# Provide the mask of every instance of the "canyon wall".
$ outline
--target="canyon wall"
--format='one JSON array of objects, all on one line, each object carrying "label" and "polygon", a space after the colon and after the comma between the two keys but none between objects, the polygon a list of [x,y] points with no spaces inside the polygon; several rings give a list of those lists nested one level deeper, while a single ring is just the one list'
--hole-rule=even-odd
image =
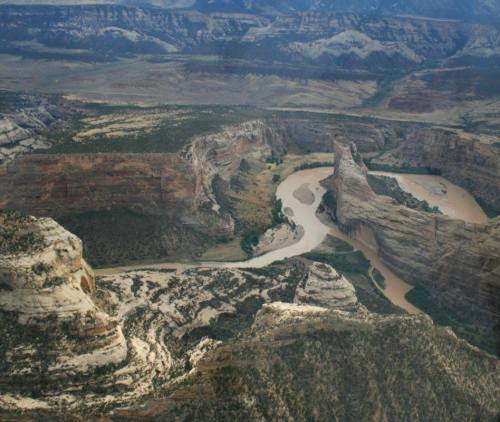
[{"label": "canyon wall", "polygon": [[16,210],[35,215],[54,217],[84,240],[86,255],[93,265],[105,265],[142,259],[155,259],[167,256],[191,257],[201,253],[209,242],[234,237],[235,223],[231,214],[218,203],[213,192],[213,184],[215,176],[228,182],[234,174],[238,173],[242,164],[254,161],[264,162],[270,157],[283,155],[286,133],[259,120],[225,128],[218,133],[193,138],[190,147],[181,153],[135,154],[40,154],[25,155],[0,166],[0,209]]},{"label": "canyon wall", "polygon": [[82,257],[82,244],[78,238],[65,230],[54,221],[46,218],[22,217],[12,213],[0,213],[0,331],[2,335],[2,344],[0,348],[0,392],[28,391],[35,395],[42,384],[49,391],[64,389],[68,391],[80,390],[92,380],[84,376],[99,371],[99,382],[108,383],[106,368],[118,367],[126,361],[128,351],[122,331],[117,321],[94,304],[96,289],[93,273]]},{"label": "canyon wall", "polygon": [[486,57],[498,60],[498,54],[495,50],[498,31],[494,25],[470,24],[454,21],[367,15],[352,13],[293,12],[285,15],[265,16],[258,11],[243,14],[239,13],[201,13],[192,10],[172,11],[156,8],[104,5],[17,6],[13,5],[0,5],[0,35],[4,52],[31,56],[64,57],[64,51],[42,52],[19,43],[29,41],[42,44],[49,48],[83,50],[71,58],[87,61],[107,61],[132,54],[162,54],[175,52],[215,54],[226,56],[293,61],[297,63],[316,63],[347,67],[354,65],[370,69],[415,66],[427,61],[445,59],[457,55]]},{"label": "canyon wall", "polygon": [[[54,420],[73,418],[84,420],[170,420],[182,416],[190,420],[226,418],[256,419],[260,415],[270,415],[272,419],[344,419],[354,414],[361,421],[378,411],[389,420],[435,420],[449,414],[474,418],[496,414],[499,372],[498,360],[457,338],[450,330],[434,326],[426,315],[386,315],[369,313],[350,282],[328,265],[293,259],[259,269],[192,268],[178,273],[159,270],[136,271],[98,278],[94,283],[93,273],[82,258],[81,242],[51,219],[20,216],[16,213],[0,213],[0,335],[0,419],[17,420],[21,412],[27,419]],[[303,400],[304,387],[322,400]],[[389,393],[391,405],[379,405]],[[398,375],[402,369],[414,382]],[[323,405],[334,402],[340,406]]]},{"label": "canyon wall", "polygon": [[191,168],[187,162],[175,154],[138,155],[134,154],[42,155],[35,154],[22,157],[4,167],[2,175],[0,207],[24,211],[39,215],[47,215],[58,217],[71,213],[124,207],[151,214],[166,213],[175,213],[176,207],[194,208],[195,179]]},{"label": "canyon wall", "polygon": [[422,285],[430,289],[434,296],[456,310],[462,312],[484,314],[491,322],[500,319],[500,218],[495,219],[484,225],[468,223],[441,215],[422,212],[410,209],[400,205],[388,197],[376,195],[367,183],[366,170],[354,146],[350,147],[338,144],[336,150],[336,172],[331,188],[337,199],[336,217],[342,230],[365,242],[379,254],[385,264],[399,276],[410,283]]},{"label": "canyon wall", "polygon": [[433,129],[420,129],[409,129],[399,146],[393,150],[388,152],[374,162],[400,165],[404,163],[416,167],[431,167],[441,170],[445,177],[468,190],[475,196],[481,199],[495,209],[500,210],[500,149],[498,143],[484,142],[475,137],[465,138],[452,131]]}]

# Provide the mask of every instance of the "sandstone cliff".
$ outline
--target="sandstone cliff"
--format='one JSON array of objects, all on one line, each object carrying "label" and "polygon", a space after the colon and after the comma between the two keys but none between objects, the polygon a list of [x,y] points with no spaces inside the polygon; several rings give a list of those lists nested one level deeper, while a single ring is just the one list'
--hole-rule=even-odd
[{"label": "sandstone cliff", "polygon": [[477,197],[494,208],[500,211],[500,151],[497,145],[489,142],[484,142],[477,138],[468,139],[450,131],[435,129],[420,129],[409,129],[400,146],[386,153],[373,162],[377,163],[399,165],[403,164],[418,167],[429,167],[441,170],[444,176],[473,193]]},{"label": "sandstone cliff", "polygon": [[[83,259],[81,241],[50,219],[37,219],[33,217],[20,217],[15,214],[0,214],[0,303],[2,343],[1,349],[0,384],[1,393],[27,392],[35,394],[41,387],[47,391],[78,390],[91,385],[89,375],[101,371],[104,375],[107,368],[120,365],[127,358],[127,347],[119,323],[95,305],[94,300],[96,289],[93,273]],[[96,378],[104,384],[110,381],[105,376]]]},{"label": "sandstone cliff", "polygon": [[[490,418],[498,411],[496,400],[500,383],[497,360],[457,339],[450,331],[434,327],[429,318],[422,316],[382,316],[370,313],[358,302],[353,286],[328,265],[294,260],[259,269],[194,268],[182,271],[149,270],[104,277],[95,282],[90,269],[81,258],[81,242],[51,220],[2,213],[0,253],[2,361],[0,368],[0,417],[6,419],[23,414],[29,418],[52,420],[76,416],[88,421],[103,416],[117,419],[163,420],[182,415],[188,419],[227,418],[299,419],[315,416],[324,419],[353,415],[360,420],[376,413],[388,419],[451,420],[460,416]],[[285,303],[293,301],[306,305]]]},{"label": "sandstone cliff", "polygon": [[500,317],[499,307],[500,289],[500,218],[495,219],[484,225],[472,224],[449,218],[443,215],[426,213],[410,209],[400,205],[388,197],[376,195],[369,186],[366,179],[366,170],[354,147],[336,146],[336,173],[331,187],[337,199],[336,217],[339,225],[343,231],[363,241],[377,253],[388,267],[406,281],[429,288],[436,299],[463,315],[469,315],[492,327]]},{"label": "sandstone cliff", "polygon": [[[225,128],[218,133],[194,138],[189,149],[181,153],[137,154],[113,154],[25,155],[0,167],[0,209],[13,209],[36,215],[60,218],[65,225],[82,236],[93,262],[100,265],[122,261],[171,255],[178,251],[197,252],[208,239],[229,238],[234,235],[234,221],[230,214],[218,204],[213,191],[214,177],[227,181],[240,171],[241,163],[256,160],[263,162],[270,157],[282,154],[286,135],[278,128],[274,128],[261,121],[252,121]],[[133,257],[125,247],[135,238],[140,246]],[[129,239],[129,231],[134,235]]]}]

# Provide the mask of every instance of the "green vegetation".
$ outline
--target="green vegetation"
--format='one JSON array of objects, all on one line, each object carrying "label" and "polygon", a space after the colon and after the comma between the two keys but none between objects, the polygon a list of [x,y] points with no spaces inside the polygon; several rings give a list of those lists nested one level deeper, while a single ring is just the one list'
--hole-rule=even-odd
[{"label": "green vegetation", "polygon": [[337,203],[336,198],[332,191],[328,190],[324,195],[320,206],[320,211],[326,210],[326,211],[330,217],[334,220],[336,219]]},{"label": "green vegetation", "polygon": [[[77,141],[72,138],[83,129],[90,129],[81,121],[75,121],[71,127],[52,135],[50,140],[54,146],[42,153],[160,153],[177,152],[183,149],[193,137],[216,132],[226,125],[231,125],[254,119],[267,117],[267,112],[251,107],[237,106],[233,107],[225,106],[163,106],[148,109],[153,112],[182,112],[171,117],[166,117],[154,127],[147,130],[131,131],[131,133],[113,137],[109,137],[104,134],[86,137]],[[114,113],[131,113],[131,118],[135,113],[144,113],[147,109],[134,107],[122,106],[92,105],[88,107],[100,116],[105,116]]]},{"label": "green vegetation", "polygon": [[[186,71],[191,72],[216,73],[246,75],[250,74],[255,75],[269,75],[292,79],[338,81],[338,80],[359,81],[384,80],[388,79],[387,72],[380,70],[372,70],[368,71],[327,67],[310,63],[292,63],[288,61],[276,61],[276,51],[268,51],[271,60],[254,59],[250,60],[246,60],[242,58],[218,58],[217,61],[199,60],[193,60],[190,56],[190,60],[186,62],[185,67]],[[389,79],[391,80],[401,75],[401,73],[395,73]],[[233,51],[237,57],[241,54],[239,51]],[[262,55],[262,50],[263,46],[259,46],[259,51]]]},{"label": "green vegetation", "polygon": [[491,219],[495,218],[499,216],[500,216],[500,210],[494,207],[489,204],[484,200],[482,198],[476,197],[475,198],[475,199],[478,204],[482,209],[487,216]]},{"label": "green vegetation", "polygon": [[341,273],[352,273],[361,274],[367,276],[370,267],[370,263],[361,251],[357,251],[349,253],[335,253],[313,252],[305,253],[304,257],[313,261],[321,262],[329,265],[333,267]]},{"label": "green vegetation", "polygon": [[471,311],[470,307],[464,305],[463,312],[460,312],[437,301],[433,296],[429,290],[422,286],[416,286],[404,296],[407,300],[430,316],[436,324],[451,327],[458,336],[462,337],[474,345],[495,355],[500,356],[500,351],[497,346],[497,336],[495,331],[494,322],[490,320],[487,324],[479,323],[479,312],[475,313]]},{"label": "green vegetation", "polygon": [[380,288],[385,289],[385,279],[378,269],[374,268],[373,267],[372,274],[372,275],[375,281]]},{"label": "green vegetation", "polygon": [[82,239],[84,247],[84,255],[91,265],[98,267],[126,264],[131,262],[163,259],[167,258],[178,259],[187,258],[191,259],[202,253],[206,247],[215,241],[200,233],[173,220],[167,216],[156,216],[143,214],[126,209],[116,209],[102,211],[95,211],[65,216],[59,219],[59,223]]},{"label": "green vegetation", "polygon": [[375,176],[369,174],[367,180],[370,186],[375,193],[379,195],[386,195],[396,200],[400,204],[409,208],[431,213],[443,214],[438,207],[431,207],[426,200],[421,201],[416,198],[410,193],[402,190],[395,178],[384,176]]},{"label": "green vegetation", "polygon": [[415,167],[408,165],[399,166],[387,165],[389,164],[374,163],[369,159],[363,161],[370,171],[382,171],[398,173],[409,174],[439,175],[442,174],[441,170],[435,168],[429,167]]},{"label": "green vegetation", "polygon": [[17,211],[0,211],[0,254],[14,254],[26,252],[33,250],[43,245],[43,238],[40,234],[36,234],[31,231],[27,231],[25,230],[29,223],[29,217]]},{"label": "green vegetation", "polygon": [[[387,314],[400,314],[405,312],[402,309],[392,304],[377,287],[370,276],[371,263],[366,258],[361,251],[355,251],[351,245],[343,240],[329,235],[322,244],[312,252],[303,255],[303,257],[313,261],[322,262],[330,265],[346,277],[355,287],[358,300],[372,312]],[[385,284],[385,278],[374,268],[372,274],[379,287],[383,288]]]},{"label": "green vegetation", "polygon": [[246,254],[249,258],[253,256],[253,249],[259,242],[260,237],[268,230],[273,228],[281,224],[287,223],[288,221],[287,217],[283,214],[282,207],[282,203],[280,199],[276,199],[272,211],[272,216],[271,223],[268,227],[262,228],[254,228],[246,232],[243,236],[240,243],[241,248]]},{"label": "green vegetation", "polygon": [[297,171],[311,169],[325,167],[333,167],[335,162],[331,161],[324,161],[322,162],[317,162],[305,163],[295,167],[294,171]]}]

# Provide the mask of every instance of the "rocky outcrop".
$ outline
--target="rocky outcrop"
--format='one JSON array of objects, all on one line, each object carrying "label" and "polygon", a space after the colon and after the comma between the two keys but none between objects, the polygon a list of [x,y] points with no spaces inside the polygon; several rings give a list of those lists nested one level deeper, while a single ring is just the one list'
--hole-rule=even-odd
[{"label": "rocky outcrop", "polygon": [[445,177],[468,190],[475,196],[481,199],[494,208],[500,210],[500,197],[497,190],[500,185],[500,150],[497,145],[477,139],[466,139],[453,132],[435,129],[420,129],[418,130],[409,130],[400,146],[374,161],[375,163],[421,167],[429,167],[439,169]]},{"label": "rocky outcrop", "polygon": [[[86,386],[91,388],[93,380],[103,384],[111,382],[105,375],[109,369],[124,363],[127,357],[127,348],[122,331],[116,319],[110,317],[95,304],[96,287],[93,273],[82,257],[82,242],[51,219],[37,219],[33,217],[21,217],[16,214],[0,214],[0,242],[1,246],[0,263],[0,328],[2,336],[0,375],[0,392],[7,393],[25,392],[36,394],[41,387],[46,391],[79,390]],[[92,378],[98,371],[104,376]]]},{"label": "rocky outcrop", "polygon": [[326,122],[296,118],[292,119],[284,119],[279,122],[286,130],[288,143],[299,148],[305,152],[334,152],[335,142],[348,143],[355,143],[361,153],[375,153],[398,145],[402,136],[411,124],[373,119],[352,117],[348,119],[331,117]]},{"label": "rocky outcrop", "polygon": [[18,156],[41,149],[47,149],[52,145],[47,136],[47,131],[61,129],[74,117],[84,112],[78,103],[66,101],[60,95],[38,95],[0,90],[0,166],[14,159]]},{"label": "rocky outcrop", "polygon": [[198,208],[208,204],[208,208],[217,207],[212,191],[212,182],[215,175],[227,180],[239,170],[241,161],[246,159],[270,157],[276,149],[283,150],[283,136],[261,121],[253,121],[227,128],[216,134],[195,138],[189,151],[185,156],[172,153],[144,154],[102,154],[38,155],[24,156],[0,168],[0,208],[16,209],[38,215],[47,215],[58,217],[72,213],[120,208],[130,209],[146,214],[183,214],[186,219],[195,214]]},{"label": "rocky outcrop", "polygon": [[[130,224],[130,230],[137,233],[137,242],[152,245],[140,247],[136,257],[151,258],[174,254],[181,250],[198,251],[204,241],[201,237],[208,236],[212,239],[229,238],[234,235],[235,225],[232,216],[218,204],[213,191],[214,179],[228,181],[240,171],[242,162],[262,161],[283,153],[286,134],[262,121],[252,121],[225,128],[219,133],[194,138],[189,149],[183,153],[133,154],[40,154],[23,156],[0,167],[0,209],[13,209],[40,216],[59,218],[94,248],[88,251],[95,263],[100,265],[135,259],[125,250],[116,254],[101,251],[115,247],[113,241],[117,241],[116,249],[121,249],[132,240],[120,228]],[[104,226],[104,221],[113,221],[114,235],[105,227],[96,231],[92,227]],[[142,230],[150,239],[143,239]],[[170,230],[178,235],[173,237]]]},{"label": "rocky outcrop", "polygon": [[[2,293],[0,299],[2,345],[0,371],[0,417],[5,420],[19,415],[46,420],[75,416],[87,420],[111,417],[115,420],[155,420],[183,416],[191,420],[212,418],[230,417],[281,419],[318,417],[325,420],[352,414],[361,420],[377,411],[388,419],[426,420],[460,416],[495,415],[499,381],[498,361],[458,339],[448,330],[435,328],[429,318],[422,316],[383,316],[369,313],[357,300],[352,286],[329,265],[292,260],[259,269],[194,268],[182,270],[145,270],[104,277],[94,282],[92,272],[82,259],[80,241],[51,220],[2,213],[0,224],[0,276]],[[398,376],[403,370],[414,382]],[[378,405],[387,394],[392,400]],[[285,303],[294,300],[305,305]],[[310,401],[311,394],[320,400]]]},{"label": "rocky outcrop", "polygon": [[[267,0],[248,0],[244,1],[212,0],[208,3],[203,0],[100,0],[98,4],[131,5],[150,6],[168,9],[188,9],[226,13],[234,12],[263,14],[269,16],[299,12],[338,12],[342,13],[353,12],[373,15],[407,15],[440,18],[492,19],[499,14],[496,1],[474,0],[464,2],[458,5],[445,1],[413,0],[402,3],[394,3],[389,1],[369,0],[359,0],[353,1],[343,0],[332,3],[321,0],[307,0],[299,2],[292,0],[284,0],[277,3]],[[0,0],[0,4],[31,4],[72,5],[95,4],[95,0]]]},{"label": "rocky outcrop", "polygon": [[358,303],[354,287],[343,276],[338,274],[335,269],[325,264],[317,263],[313,263],[309,268],[309,272],[308,277],[296,290],[294,302],[298,304],[318,306],[326,308],[330,308],[348,310],[356,310]]},{"label": "rocky outcrop", "polygon": [[284,152],[287,139],[285,131],[279,127],[257,120],[226,128],[216,134],[195,138],[187,154],[187,158],[192,165],[193,171],[196,178],[196,195],[199,203],[210,201],[215,210],[220,208],[213,192],[213,185],[215,176],[227,182],[240,171],[243,161],[247,163],[256,160],[263,162],[270,158],[281,156]]},{"label": "rocky outcrop", "polygon": [[404,207],[388,197],[376,195],[368,185],[366,177],[366,170],[354,147],[337,146],[336,163],[336,172],[331,188],[337,199],[336,217],[342,230],[364,242],[376,252],[388,267],[406,281],[425,286],[430,289],[435,297],[463,315],[484,314],[490,324],[499,319],[500,277],[500,219],[496,219],[484,225],[474,224],[452,219],[443,215],[426,213]]},{"label": "rocky outcrop", "polygon": [[139,155],[135,154],[63,155],[41,155],[37,154],[22,157],[3,167],[0,207],[19,210],[38,215],[48,215],[56,217],[77,212],[117,208],[128,208],[152,214],[175,212],[175,208],[194,208],[195,180],[188,163],[175,154]]},{"label": "rocky outcrop", "polygon": [[436,328],[426,316],[384,317],[374,314],[348,313],[311,306],[300,306],[284,303],[274,303],[261,308],[250,331],[234,342],[215,345],[198,359],[193,369],[180,384],[169,390],[169,397],[138,408],[116,410],[114,414],[117,421],[179,419],[202,421],[209,419],[278,420],[407,420],[417,421],[492,420],[499,411],[497,399],[499,393],[500,377],[498,362],[457,339],[448,329]]}]

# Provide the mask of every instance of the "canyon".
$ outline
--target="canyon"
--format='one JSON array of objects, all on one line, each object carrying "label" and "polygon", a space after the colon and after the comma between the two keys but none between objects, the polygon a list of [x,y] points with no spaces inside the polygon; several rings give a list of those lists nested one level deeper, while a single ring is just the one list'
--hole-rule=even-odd
[{"label": "canyon", "polygon": [[251,420],[495,421],[500,413],[500,100],[500,5],[498,0],[323,1],[319,0],[119,0],[49,1],[0,0],[0,337],[0,420],[84,421]]},{"label": "canyon", "polygon": [[[115,420],[155,420],[181,413],[196,420],[209,414],[226,415],[220,404],[228,400],[250,400],[255,404],[243,411],[252,417],[261,413],[270,417],[319,415],[326,417],[336,408],[311,402],[305,407],[286,398],[304,388],[303,377],[310,371],[325,371],[326,350],[334,351],[338,359],[359,359],[363,375],[368,371],[373,379],[386,379],[380,384],[392,391],[392,405],[382,411],[389,417],[414,414],[406,405],[409,396],[416,407],[424,399],[436,403],[419,420],[443,414],[495,415],[499,373],[496,359],[458,339],[450,330],[434,326],[427,316],[374,315],[359,303],[352,285],[328,265],[297,260],[280,263],[261,269],[190,269],[177,272],[157,270],[135,271],[94,279],[91,270],[82,259],[81,242],[52,220],[2,213],[2,257],[0,264],[3,283],[2,312],[11,316],[2,320],[2,331],[11,348],[1,350],[9,365],[3,365],[0,387],[1,416],[9,418],[21,412],[49,419],[68,414],[88,418],[108,416]],[[358,402],[367,394],[381,394],[369,388],[353,395],[342,388],[346,376],[353,378],[353,371],[334,365],[335,371],[327,379],[337,379],[335,387],[321,377],[315,379],[314,389],[345,404]],[[413,383],[395,388],[389,380],[395,378],[395,362],[411,374]],[[372,414],[378,402],[368,401],[365,406],[356,407],[356,416]],[[40,365],[26,352],[38,349],[40,358],[50,357],[51,366]],[[260,388],[274,389],[268,401],[262,402],[257,397]],[[289,380],[285,391],[271,387],[284,381],[280,368],[285,369]],[[448,386],[445,390],[428,389],[437,376]],[[23,336],[37,330],[52,333],[50,337]],[[481,408],[469,404],[478,393],[482,398]],[[444,368],[452,366],[454,375],[443,377]],[[381,363],[394,350],[389,365]],[[25,293],[27,288],[38,297],[37,301]],[[16,371],[24,357],[24,371]],[[115,386],[112,390],[102,389],[109,383]],[[442,362],[442,371],[431,363]],[[337,416],[345,413],[335,410]]]},{"label": "canyon", "polygon": [[388,197],[376,195],[369,186],[366,177],[367,171],[354,146],[337,146],[336,152],[336,171],[331,187],[336,199],[335,217],[341,230],[358,239],[374,250],[388,268],[410,283],[427,287],[436,300],[464,315],[487,325],[489,330],[497,331],[500,278],[499,270],[500,224],[498,217],[484,224],[470,223],[443,215],[427,213],[407,208]]}]

